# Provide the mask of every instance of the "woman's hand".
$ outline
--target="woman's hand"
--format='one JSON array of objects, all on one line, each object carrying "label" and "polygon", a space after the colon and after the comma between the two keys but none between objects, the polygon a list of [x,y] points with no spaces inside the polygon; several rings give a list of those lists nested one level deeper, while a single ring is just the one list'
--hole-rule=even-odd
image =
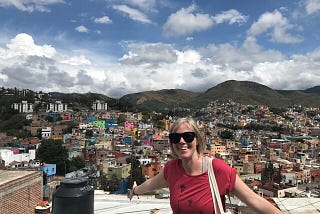
[{"label": "woman's hand", "polygon": [[136,195],[134,191],[137,186],[137,184],[135,180],[132,187],[132,188],[129,193],[129,198],[131,202],[133,196]]}]

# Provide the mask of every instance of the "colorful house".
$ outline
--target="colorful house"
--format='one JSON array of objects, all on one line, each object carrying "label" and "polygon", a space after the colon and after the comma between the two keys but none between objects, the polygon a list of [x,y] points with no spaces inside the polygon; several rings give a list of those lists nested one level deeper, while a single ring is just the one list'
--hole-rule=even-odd
[{"label": "colorful house", "polygon": [[50,181],[56,174],[56,164],[44,164],[40,165],[40,170],[44,173],[45,173],[47,177],[47,181]]},{"label": "colorful house", "polygon": [[99,120],[97,121],[93,121],[93,126],[96,127],[103,129],[105,129],[105,121],[103,120]]},{"label": "colorful house", "polygon": [[93,123],[95,120],[95,118],[93,117],[87,117],[86,120],[87,123]]},{"label": "colorful house", "polygon": [[113,175],[117,175],[115,176],[119,179],[126,178],[130,176],[131,166],[131,164],[119,164],[121,165],[113,166],[109,166],[108,169],[108,173],[107,175],[110,179],[112,176]]},{"label": "colorful house", "polygon": [[133,129],[134,128],[134,124],[131,123],[127,121],[124,123],[124,129],[127,131],[129,131]]}]

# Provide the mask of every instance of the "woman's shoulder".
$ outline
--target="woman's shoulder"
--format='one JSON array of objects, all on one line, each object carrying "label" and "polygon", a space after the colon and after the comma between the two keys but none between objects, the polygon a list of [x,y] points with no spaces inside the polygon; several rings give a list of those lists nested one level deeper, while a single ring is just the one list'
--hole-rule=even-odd
[{"label": "woman's shoulder", "polygon": [[219,191],[221,188],[221,192],[225,193],[228,192],[233,191],[235,183],[236,177],[236,170],[230,166],[225,162],[221,159],[217,158],[215,158],[212,160],[212,164],[214,172],[219,187]]},{"label": "woman's shoulder", "polygon": [[215,171],[218,170],[226,170],[226,169],[230,170],[232,167],[227,164],[226,162],[221,159],[217,158],[213,158],[212,160],[212,164],[213,168]]},{"label": "woman's shoulder", "polygon": [[216,158],[212,158],[212,163],[215,165],[228,164],[226,163],[221,159],[219,158],[214,157]]}]

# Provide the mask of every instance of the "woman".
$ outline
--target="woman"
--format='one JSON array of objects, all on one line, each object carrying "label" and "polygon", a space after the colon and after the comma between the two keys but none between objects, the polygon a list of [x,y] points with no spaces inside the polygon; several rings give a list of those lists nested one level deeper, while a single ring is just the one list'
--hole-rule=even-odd
[{"label": "woman", "polygon": [[213,159],[212,163],[209,163],[209,158],[202,155],[205,149],[205,141],[197,126],[196,122],[190,118],[180,118],[170,127],[169,134],[170,145],[172,154],[176,159],[169,161],[161,172],[153,178],[146,181],[137,187],[135,183],[130,197],[130,201],[132,196],[142,194],[159,188],[169,187],[170,193],[170,203],[173,213],[214,213],[211,191],[208,177],[207,164],[212,164],[216,178],[220,195],[224,197],[225,194],[232,193],[256,212],[269,214],[274,213],[281,213],[276,207],[252,191],[241,179],[236,173],[236,171],[221,160],[217,158]]}]

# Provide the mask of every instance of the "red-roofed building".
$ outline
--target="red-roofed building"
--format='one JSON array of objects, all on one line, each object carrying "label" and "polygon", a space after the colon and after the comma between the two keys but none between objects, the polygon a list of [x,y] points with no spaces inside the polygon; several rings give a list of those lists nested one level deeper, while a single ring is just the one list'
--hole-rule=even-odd
[{"label": "red-roofed building", "polygon": [[320,180],[320,169],[312,169],[314,170],[310,170],[311,180],[313,182],[319,182]]},{"label": "red-roofed building", "polygon": [[125,156],[122,154],[124,153],[116,152],[112,154],[116,157],[114,158],[119,158]]}]

